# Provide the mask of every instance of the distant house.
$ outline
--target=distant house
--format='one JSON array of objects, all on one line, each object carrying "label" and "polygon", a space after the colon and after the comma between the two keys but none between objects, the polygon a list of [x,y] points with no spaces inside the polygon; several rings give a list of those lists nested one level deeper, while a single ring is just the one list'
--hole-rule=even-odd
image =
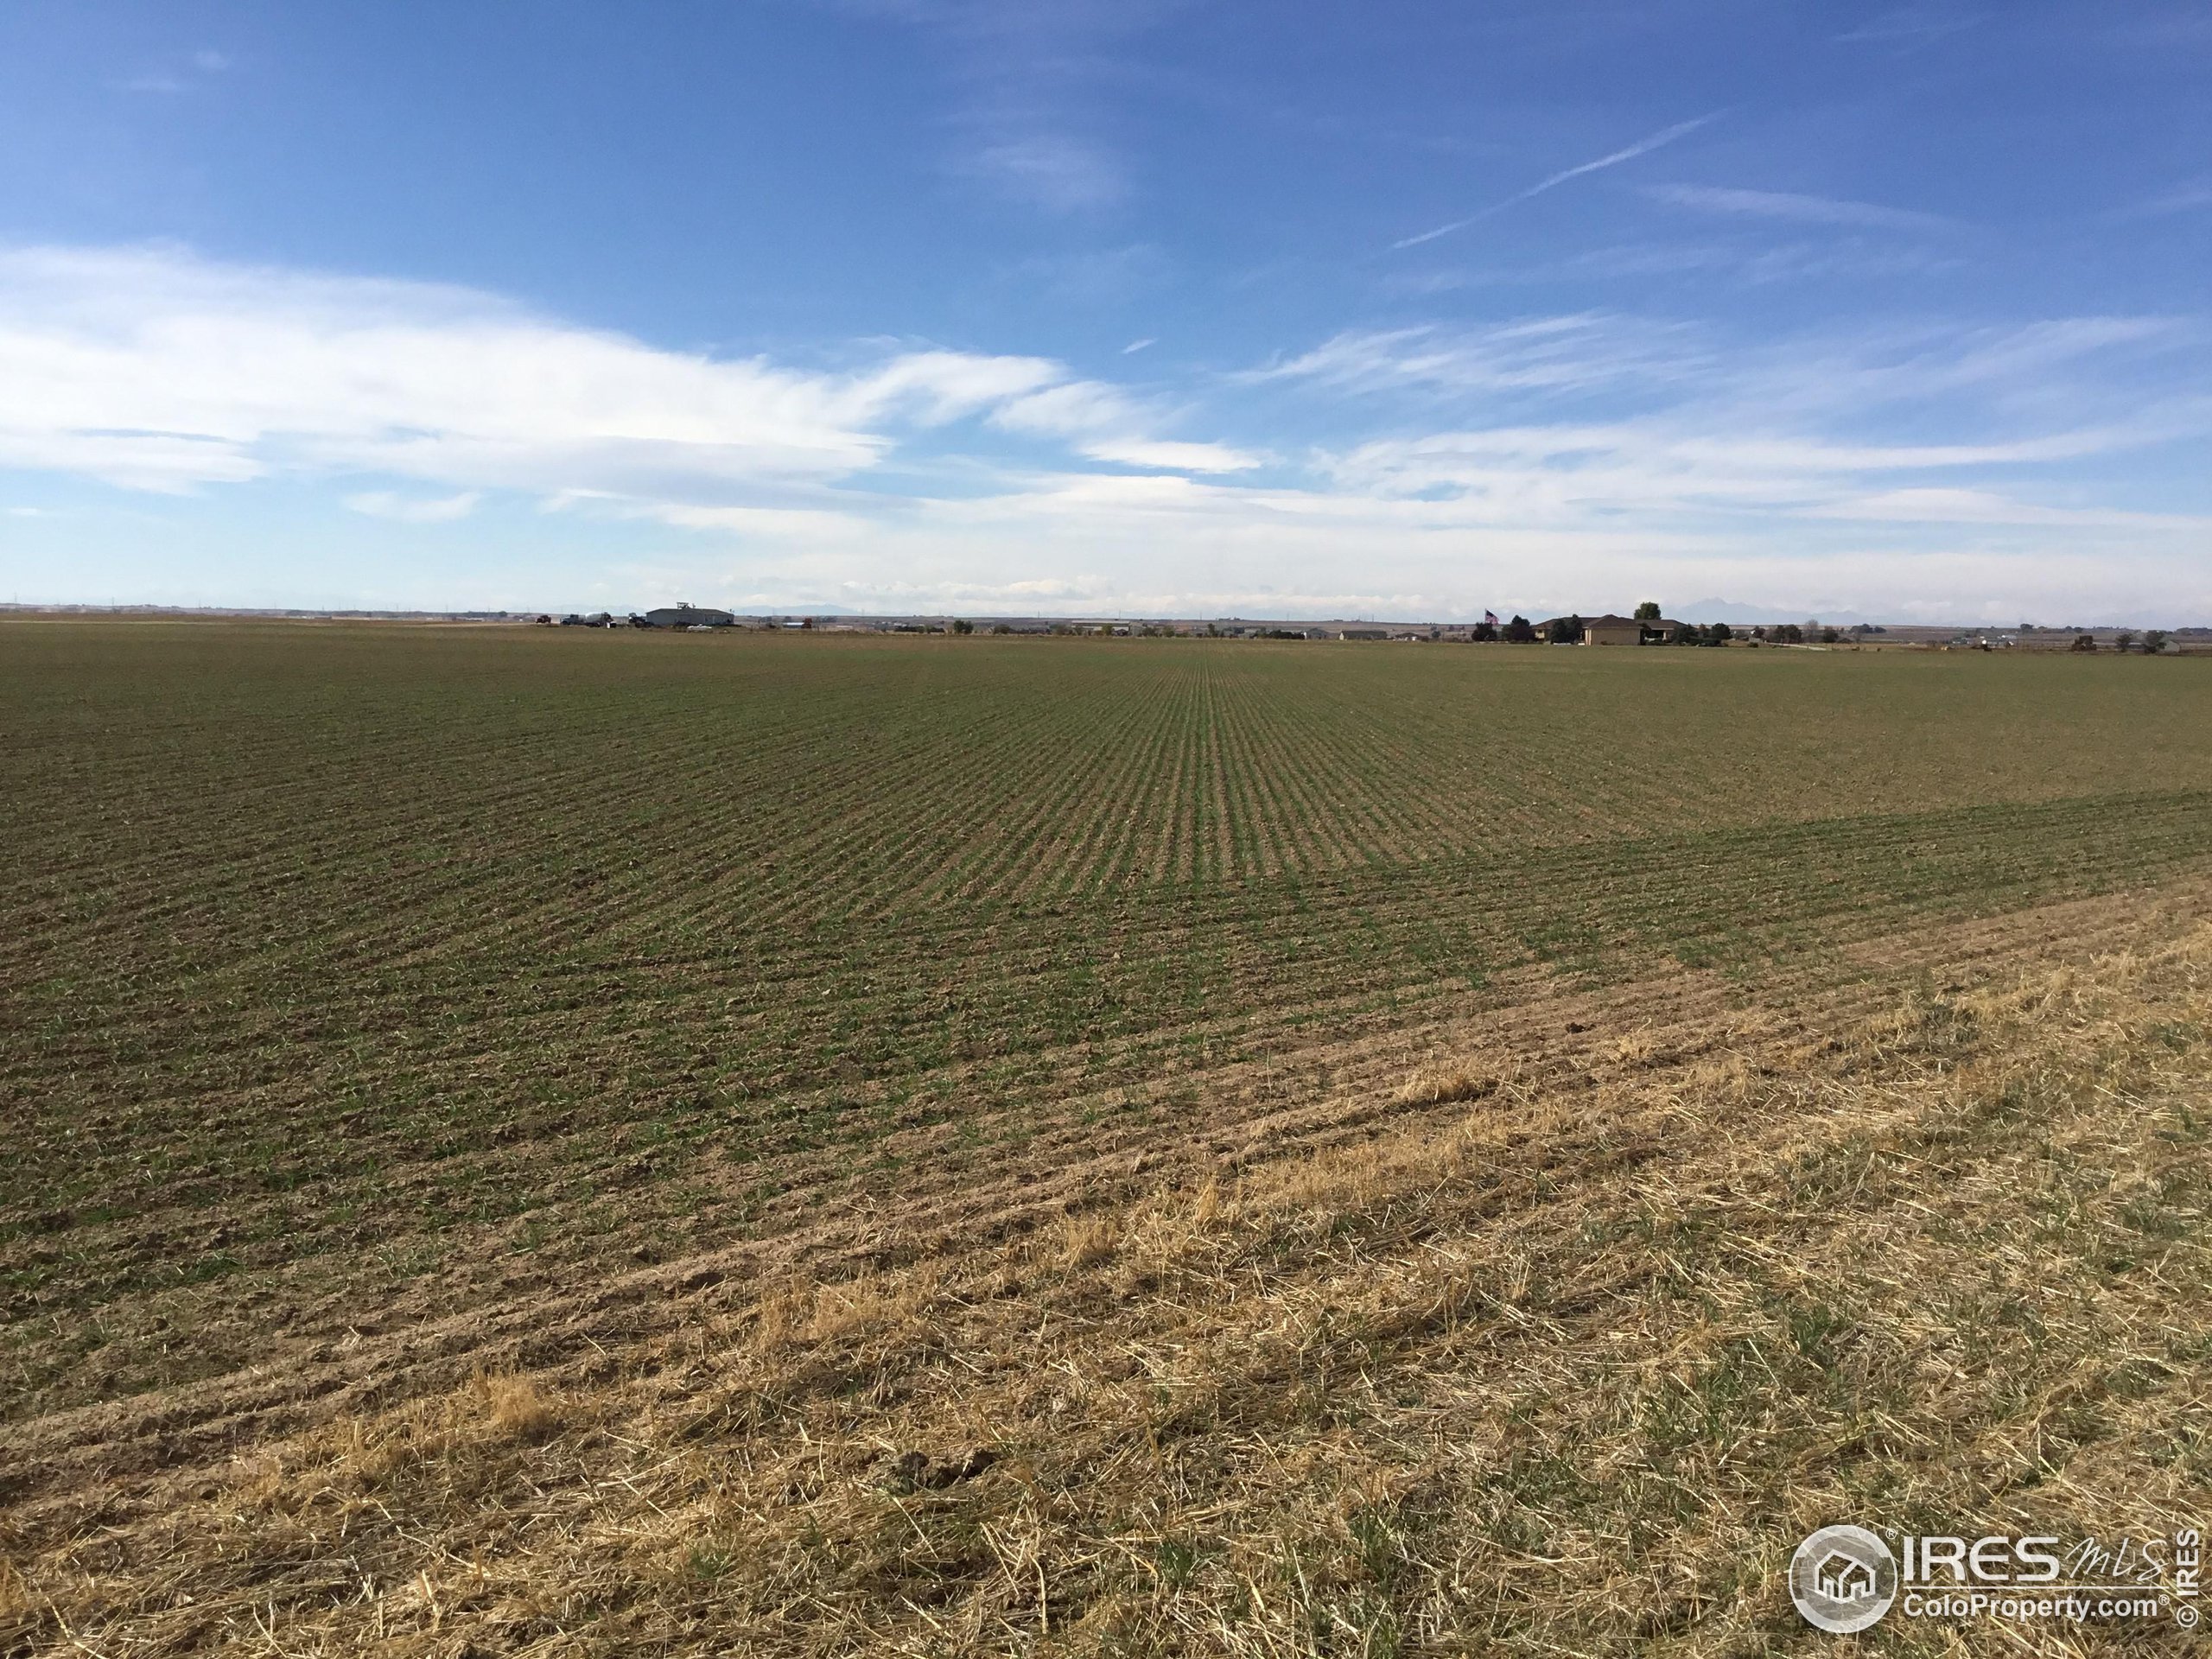
[{"label": "distant house", "polygon": [[[1665,619],[1642,620],[1610,614],[1587,618],[1554,618],[1536,625],[1538,637],[1550,639],[1563,635],[1570,642],[1597,645],[1674,645],[1693,632],[1689,625]],[[1573,638],[1579,625],[1579,642]]]},{"label": "distant house", "polygon": [[1640,620],[1612,614],[1585,619],[1581,644],[1594,645],[1637,645],[1643,643],[1644,626]]},{"label": "distant house", "polygon": [[734,626],[735,619],[732,613],[716,609],[695,607],[686,603],[674,607],[662,607],[645,613],[645,626],[658,628],[728,627]]},{"label": "distant house", "polygon": [[1388,639],[1390,636],[1388,630],[1380,628],[1347,628],[1341,631],[1339,637],[1345,640],[1380,641]]}]

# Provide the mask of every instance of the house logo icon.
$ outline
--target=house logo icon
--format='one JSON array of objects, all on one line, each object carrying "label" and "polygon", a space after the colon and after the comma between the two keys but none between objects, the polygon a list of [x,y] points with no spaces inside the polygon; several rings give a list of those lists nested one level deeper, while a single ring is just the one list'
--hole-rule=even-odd
[{"label": "house logo icon", "polygon": [[1877,1535],[1858,1526],[1839,1525],[1821,1529],[1802,1541],[1791,1559],[1788,1577],[1793,1602],[1808,1624],[1827,1632],[1847,1634],[1866,1630],[1879,1621],[1894,1602],[1897,1590],[1897,1568],[1891,1550]]},{"label": "house logo icon", "polygon": [[1875,1575],[1872,1568],[1855,1557],[1838,1550],[1821,1562],[1815,1571],[1815,1586],[1821,1594],[1835,1601],[1855,1604],[1872,1599],[1876,1592]]}]

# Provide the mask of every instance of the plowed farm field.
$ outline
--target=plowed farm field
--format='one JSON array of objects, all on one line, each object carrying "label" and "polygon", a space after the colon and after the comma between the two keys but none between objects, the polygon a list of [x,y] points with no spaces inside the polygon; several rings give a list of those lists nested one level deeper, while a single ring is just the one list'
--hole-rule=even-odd
[{"label": "plowed farm field", "polygon": [[[1401,1497],[1329,1498],[1349,1587],[1269,1636],[1268,1586],[1311,1583],[1274,1555],[1178,1624],[1241,1545],[1132,1505],[1061,1546],[1001,1530],[885,1567],[877,1539],[866,1584],[761,1590],[806,1529],[752,1543],[711,1516],[633,1573],[583,1560],[595,1491],[645,1478],[607,1447],[709,1433],[678,1398],[836,1442],[836,1458],[750,1508],[888,1494],[868,1515],[928,1543],[930,1493],[988,1493],[1068,1409],[1045,1398],[931,1432],[966,1437],[950,1462],[869,1443],[853,1413],[902,1409],[958,1318],[916,1313],[950,1284],[970,1312],[1050,1280],[1086,1343],[1182,1269],[1138,1268],[1138,1217],[1235,1232],[1228,1181],[1310,1199],[1283,1172],[1395,1146],[1352,1208],[1417,1255],[1435,1236],[1403,1230],[1426,1134],[1510,1098],[1609,1180],[1675,1139],[1689,1094],[1637,1096],[1626,1140],[1574,1102],[1622,1079],[1734,1065],[1724,1117],[1756,1140],[1777,1121],[1744,1076],[1847,1077],[1963,1042],[1949,1011],[2010,975],[2080,976],[2139,948],[2163,967],[2126,994],[2190,1058],[2212,846],[2212,663],[2142,658],[627,632],[351,624],[0,621],[0,1630],[56,1651],[337,1650],[1015,1650],[1099,1619],[1098,1650],[1375,1652],[1476,1628],[1408,1599],[1421,1574],[1368,1561],[1353,1516]],[[1545,1625],[1492,1585],[1484,1643],[1587,1651],[1643,1641],[1646,1613],[1595,1601]],[[284,1471],[328,1461],[415,1435],[334,1535],[303,1520],[322,1499]],[[424,1497],[397,1472],[434,1428],[467,1458],[505,1458],[482,1493]],[[900,1314],[831,1319],[829,1287],[896,1284]],[[1549,1202],[1549,1163],[1514,1139],[1449,1158],[1501,1160]],[[467,1529],[478,1500],[544,1522],[529,1544]],[[495,1568],[561,1539],[560,1591]],[[846,1361],[877,1327],[906,1332],[898,1363]],[[1168,1459],[1152,1422],[1111,1458]],[[245,1530],[188,1566],[219,1511]],[[1545,1250],[1609,1240],[1560,1220]],[[1550,1560],[1541,1527],[1497,1548]],[[1325,1230],[1292,1275],[1312,1289]]]}]

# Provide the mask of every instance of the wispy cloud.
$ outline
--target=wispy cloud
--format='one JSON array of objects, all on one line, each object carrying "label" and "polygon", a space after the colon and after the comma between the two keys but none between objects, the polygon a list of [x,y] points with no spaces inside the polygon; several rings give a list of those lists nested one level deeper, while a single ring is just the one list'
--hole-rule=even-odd
[{"label": "wispy cloud", "polygon": [[200,48],[170,65],[148,69],[113,83],[119,90],[134,92],[170,95],[184,94],[232,67],[229,56],[213,48]]},{"label": "wispy cloud", "polygon": [[[2201,330],[2171,318],[2113,316],[1775,337],[1599,311],[1338,333],[1279,362],[1182,387],[1112,385],[1045,358],[906,346],[874,347],[838,369],[672,352],[466,290],[222,264],[168,249],[0,252],[0,465],[169,493],[276,479],[327,487],[334,505],[401,523],[451,523],[509,493],[607,524],[609,548],[651,556],[655,586],[793,609],[817,601],[890,604],[892,594],[1007,594],[1002,608],[1464,614],[1519,597],[1618,604],[1617,594],[1726,592],[1757,604],[1945,609],[1963,593],[2018,613],[2139,606],[2164,620],[2212,616],[2204,513],[2185,487],[2149,499],[2111,457],[2212,432]],[[488,514],[471,543],[515,534],[513,512]],[[1193,438],[1199,406],[1245,423]]]},{"label": "wispy cloud", "polygon": [[2164,53],[2212,48],[2212,14],[2190,0],[2183,0],[2183,3],[2169,5],[2152,4],[2126,12],[2117,7],[2111,10],[2120,14],[2104,32],[2106,39],[2126,48]]},{"label": "wispy cloud", "polygon": [[1452,394],[1536,391],[1572,394],[1638,379],[1663,380],[1680,389],[1698,378],[1700,350],[1689,330],[1604,313],[1585,313],[1519,319],[1481,328],[1452,330],[1427,326],[1380,331],[1348,331],[1287,360],[1250,372],[1249,379],[1310,380],[1344,390],[1372,392],[1414,388]]},{"label": "wispy cloud", "polygon": [[1925,241],[1872,243],[1861,238],[1801,237],[1774,242],[1747,243],[1738,238],[1719,243],[1637,244],[1590,250],[1565,262],[1562,274],[1578,277],[1637,278],[1707,270],[1752,287],[1795,281],[1923,275],[1956,267],[1958,255],[1932,249]]},{"label": "wispy cloud", "polygon": [[481,499],[480,493],[467,492],[443,498],[410,497],[390,492],[365,492],[346,496],[342,504],[349,510],[367,516],[410,524],[435,524],[454,522],[469,516]]},{"label": "wispy cloud", "polygon": [[1980,14],[1961,12],[1951,7],[1922,5],[1895,8],[1834,37],[1837,41],[1881,44],[1904,50],[1915,49],[1976,26],[1984,20]]},{"label": "wispy cloud", "polygon": [[1222,444],[1167,440],[1155,435],[1160,420],[1156,413],[1118,389],[1094,382],[1076,381],[1049,386],[1004,402],[988,416],[989,424],[1007,432],[1060,438],[1092,459],[1144,468],[1203,473],[1233,473],[1262,466],[1264,457]]},{"label": "wispy cloud", "polygon": [[786,508],[572,499],[561,504],[563,508],[584,507],[620,518],[647,519],[686,530],[729,533],[748,538],[772,538],[777,542],[818,544],[844,540],[868,531],[868,521],[858,515],[830,508]]},{"label": "wispy cloud", "polygon": [[2212,207],[2212,181],[2202,181],[2182,186],[2117,210],[2115,216],[2122,218],[2149,218],[2190,213]]},{"label": "wispy cloud", "polygon": [[1554,286],[1563,282],[1633,281],[1707,272],[1740,284],[1758,286],[1792,281],[1924,274],[1953,269],[1961,262],[1959,252],[1928,237],[1878,238],[1808,234],[1778,240],[1738,237],[1692,240],[1651,240],[1590,247],[1563,258],[1457,269],[1411,269],[1385,275],[1378,286],[1391,296],[1415,298],[1476,289]]},{"label": "wispy cloud", "polygon": [[1675,142],[1718,119],[1717,112],[1672,125],[1627,146],[1591,161],[1558,171],[1521,192],[1468,217],[1402,238],[1390,245],[1393,251],[1420,245],[1462,230],[1508,208],[1542,194],[1570,181],[1632,161]]},{"label": "wispy cloud", "polygon": [[922,31],[950,56],[952,104],[946,124],[960,135],[949,167],[1015,202],[1059,216],[1103,213],[1120,206],[1136,193],[1128,145],[1116,140],[1117,122],[1102,87],[1116,74],[1115,48],[1169,8],[1151,0],[901,0],[853,5],[848,7]]},{"label": "wispy cloud", "polygon": [[1939,215],[1864,202],[1783,192],[1670,183],[1644,187],[1644,194],[1654,200],[1703,213],[1796,223],[1923,232],[1957,229],[1956,222]]},{"label": "wispy cloud", "polygon": [[[1750,425],[1749,410],[1708,408],[1624,422],[1492,428],[1370,442],[1325,458],[1328,474],[1355,492],[1388,498],[1457,502],[1487,523],[1586,523],[1603,515],[1632,512],[1662,520],[1688,512],[1868,517],[1860,502],[1907,499],[1894,480],[1917,475],[2026,469],[2128,443],[2127,433],[2092,430],[2004,442],[1909,445],[1868,443],[1815,435],[1761,435]],[[1716,435],[1706,428],[1722,418],[1733,429]],[[1931,506],[1940,497],[1923,487],[1918,496]]]},{"label": "wispy cloud", "polygon": [[1999,491],[1942,487],[1913,487],[1877,492],[1824,504],[1819,511],[1823,517],[1908,524],[2011,525],[2106,531],[2175,531],[2202,536],[2212,532],[2212,516],[2147,512],[2106,507],[2084,509],[2026,501]]},{"label": "wispy cloud", "polygon": [[915,434],[976,418],[1116,464],[1227,470],[1252,463],[1233,450],[1177,439],[1169,413],[1120,389],[1079,378],[1050,359],[925,349],[900,350],[841,372],[678,353],[550,318],[470,290],[216,264],[170,249],[0,251],[0,465],[86,475],[130,489],[175,493],[280,475],[377,474],[459,492],[431,503],[377,490],[354,496],[354,510],[404,519],[458,515],[478,491],[576,492],[703,505],[757,504],[762,493],[820,488],[880,465]]},{"label": "wispy cloud", "polygon": [[1126,170],[1117,157],[1102,147],[1065,133],[1033,132],[983,145],[968,159],[969,170],[991,181],[1014,199],[1061,213],[1112,207],[1127,199],[1130,188]]},{"label": "wispy cloud", "polygon": [[1144,294],[1165,288],[1177,280],[1178,263],[1155,244],[1137,243],[1126,245],[1029,256],[1005,268],[1001,274],[1007,282],[1033,288],[1055,302],[1072,307],[1092,308],[1127,304]]}]

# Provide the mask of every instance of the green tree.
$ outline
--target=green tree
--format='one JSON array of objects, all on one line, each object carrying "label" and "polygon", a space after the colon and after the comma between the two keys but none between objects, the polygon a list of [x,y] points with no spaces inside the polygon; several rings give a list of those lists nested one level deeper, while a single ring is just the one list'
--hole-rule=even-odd
[{"label": "green tree", "polygon": [[1537,638],[1533,626],[1526,617],[1516,613],[1502,627],[1501,637],[1507,643],[1534,643]]},{"label": "green tree", "polygon": [[2135,642],[2135,635],[2130,631],[2123,630],[2117,634],[2114,641],[2115,648],[2124,655]]},{"label": "green tree", "polygon": [[2143,650],[2147,654],[2159,654],[2164,651],[2169,642],[2169,636],[2164,630],[2147,630],[2143,636]]},{"label": "green tree", "polygon": [[969,634],[974,632],[973,624],[965,620],[956,619],[951,625],[951,631],[957,634]]},{"label": "green tree", "polygon": [[1648,601],[1638,604],[1634,612],[1634,619],[1640,621],[1655,621],[1662,620],[1662,610],[1658,602]]}]

